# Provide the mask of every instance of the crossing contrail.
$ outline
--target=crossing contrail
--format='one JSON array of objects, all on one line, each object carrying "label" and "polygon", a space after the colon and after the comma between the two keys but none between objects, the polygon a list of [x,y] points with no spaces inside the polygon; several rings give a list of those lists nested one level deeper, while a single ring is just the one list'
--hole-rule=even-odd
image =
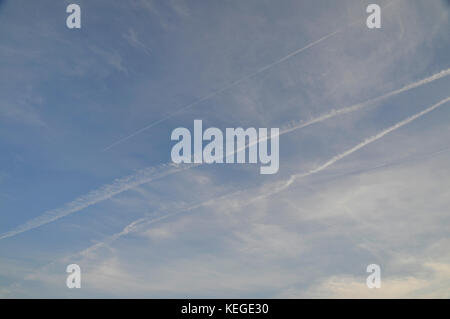
[{"label": "crossing contrail", "polygon": [[[204,164],[182,164],[176,165],[171,163],[169,164],[163,164],[159,166],[146,168],[138,171],[137,173],[117,180],[111,184],[106,185],[85,195],[79,197],[73,201],[57,209],[51,210],[29,221],[6,233],[0,234],[0,240],[6,238],[11,237],[24,232],[44,225],[113,197],[114,196],[133,188],[150,182],[157,179],[165,177]],[[338,116],[360,110],[372,104],[396,95],[429,83],[450,75],[450,68],[433,75],[405,86],[401,88],[358,104],[331,111],[306,121],[298,121],[290,123],[281,127],[279,131],[279,135],[283,135]],[[242,151],[242,149],[237,149],[236,153]],[[244,149],[252,145],[247,144]]]}]

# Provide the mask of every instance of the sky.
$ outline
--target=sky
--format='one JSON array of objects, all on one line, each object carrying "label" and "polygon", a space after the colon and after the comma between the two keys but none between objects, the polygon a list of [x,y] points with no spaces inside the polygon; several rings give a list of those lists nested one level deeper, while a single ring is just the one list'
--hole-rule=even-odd
[{"label": "sky", "polygon": [[[380,0],[382,28],[368,29],[366,8],[372,1],[334,0],[203,0],[43,1],[0,0],[0,298],[450,298],[450,99],[450,3],[445,0]],[[280,170],[274,175],[260,175],[259,164],[172,165],[170,133],[177,127],[192,128],[195,119],[202,119],[204,128],[280,128]],[[66,266],[78,263],[82,274],[82,289],[66,288]],[[74,2],[81,6],[81,29],[66,28],[66,6]],[[366,267],[371,264],[381,265],[381,289],[368,289]]]}]

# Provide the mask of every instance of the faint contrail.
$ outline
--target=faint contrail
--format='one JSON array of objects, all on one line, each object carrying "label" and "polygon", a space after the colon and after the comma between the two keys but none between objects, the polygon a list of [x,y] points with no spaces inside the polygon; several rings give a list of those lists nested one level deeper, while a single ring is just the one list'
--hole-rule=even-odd
[{"label": "faint contrail", "polygon": [[[413,115],[378,133],[368,138],[351,148],[333,157],[323,164],[315,168],[304,173],[294,174],[289,178],[281,182],[276,182],[264,186],[269,190],[250,199],[246,196],[245,205],[260,199],[265,198],[278,193],[286,189],[290,186],[297,180],[313,175],[322,171],[339,161],[372,143],[382,138],[386,135],[404,126],[434,110],[446,103],[450,101],[450,96],[431,106],[420,112]],[[237,191],[196,204],[159,217],[153,218],[143,217],[129,224],[120,232],[107,237],[104,241],[97,243],[78,253],[81,255],[87,256],[99,248],[109,244],[123,236],[133,232],[137,231],[139,227],[147,226],[180,214],[185,213],[194,209],[212,204],[217,204],[217,202],[243,193],[248,192],[248,190],[243,191]]]},{"label": "faint contrail", "polygon": [[256,76],[261,73],[270,69],[279,64],[304,51],[339,33],[343,31],[347,26],[335,31],[283,57],[261,68],[256,71],[245,76],[215,91],[191,103],[186,105],[162,118],[138,130],[131,134],[120,139],[103,149],[102,148],[102,152],[110,149],[119,144],[157,125],[178,114],[211,98],[238,85],[239,84]]},{"label": "faint contrail", "polygon": [[98,249],[105,246],[110,244],[116,240],[131,233],[135,232],[141,227],[145,227],[158,222],[198,208],[209,205],[221,200],[232,197],[240,193],[240,191],[236,191],[231,193],[223,195],[218,198],[213,198],[200,203],[185,207],[170,213],[157,217],[143,217],[136,220],[124,227],[122,231],[109,236],[104,240],[93,245],[75,254],[76,255],[81,255],[87,257],[92,253]]},{"label": "faint contrail", "polygon": [[[136,131],[131,134],[120,139],[103,149],[102,152],[106,151],[123,142],[169,119],[185,110],[197,105],[215,96],[236,86],[241,83],[254,77],[261,73],[266,71],[281,63],[322,42],[330,38],[348,28],[353,26],[363,20],[358,19],[348,25],[326,35],[317,40],[312,42],[305,46],[292,52],[285,56],[261,68],[256,71],[245,76],[191,103],[186,105],[162,118]],[[398,0],[392,0],[383,8],[385,9],[396,3]]]},{"label": "faint contrail", "polygon": [[[163,164],[163,165],[143,169],[132,175],[116,180],[114,183],[106,185],[97,190],[91,192],[76,199],[60,208],[49,211],[40,216],[25,223],[13,230],[0,235],[0,240],[6,238],[11,237],[24,232],[41,226],[101,202],[130,189],[163,177],[188,169],[199,166],[204,164],[184,164],[180,165],[170,164]],[[401,88],[358,104],[328,112],[310,120],[306,121],[297,121],[281,127],[279,133],[281,135],[304,128],[313,124],[318,123],[337,116],[359,110],[371,104],[434,81],[450,75],[450,68],[426,78],[407,85]],[[244,147],[247,148],[253,144],[249,144]],[[243,150],[241,148],[235,151],[238,152]]]}]

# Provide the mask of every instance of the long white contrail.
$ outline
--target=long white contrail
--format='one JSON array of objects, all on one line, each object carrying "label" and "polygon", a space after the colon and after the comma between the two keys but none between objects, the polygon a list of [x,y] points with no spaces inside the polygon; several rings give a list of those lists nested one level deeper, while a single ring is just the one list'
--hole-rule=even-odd
[{"label": "long white contrail", "polygon": [[337,116],[360,110],[374,103],[379,102],[390,97],[403,93],[410,90],[432,82],[440,79],[450,75],[450,68],[423,79],[407,85],[401,88],[371,99],[357,104],[328,112],[317,117],[309,120],[305,122],[297,121],[280,129],[280,135],[309,126],[313,124],[318,123]]},{"label": "long white contrail", "polygon": [[0,235],[0,240],[5,238],[12,237],[16,235],[41,226],[57,220],[61,218],[111,198],[116,195],[138,186],[180,171],[190,168],[196,164],[185,164],[181,165],[173,164],[165,164],[154,167],[146,168],[139,171],[135,174],[116,180],[113,183],[105,185],[98,189],[90,192],[88,194],[81,196],[59,208],[48,211],[36,218],[32,219],[12,230],[4,233]]},{"label": "long white contrail", "polygon": [[[405,92],[440,79],[450,75],[450,68],[423,79],[407,85],[399,89],[389,92],[385,94],[357,104],[328,112],[306,121],[295,121],[281,127],[278,135],[280,136],[309,126],[335,117],[360,110],[370,105],[381,101],[388,98]],[[258,142],[246,145],[244,148],[238,149],[235,152],[239,152],[261,141],[260,139]],[[268,139],[269,135],[265,138]]]},{"label": "long white contrail", "polygon": [[447,97],[439,102],[427,108],[426,109],[407,118],[369,138],[351,148],[346,151],[335,156],[328,161],[321,165],[307,172],[292,175],[290,178],[281,183],[277,182],[273,187],[269,187],[270,190],[264,194],[260,195],[256,197],[252,200],[264,198],[271,195],[278,193],[287,188],[291,185],[296,181],[303,178],[320,172],[332,165],[357,151],[362,148],[380,139],[386,135],[402,127],[432,111],[436,109],[446,103],[450,101],[450,97]]},{"label": "long white contrail", "polygon": [[[294,174],[289,178],[281,182],[275,182],[265,186],[266,191],[250,199],[246,195],[245,205],[260,199],[268,197],[281,192],[286,189],[298,180],[320,172],[331,166],[341,160],[398,129],[429,113],[450,101],[450,96],[444,99],[420,112],[415,114],[376,134],[368,138],[349,149],[333,157],[323,164],[315,168],[304,173]],[[139,229],[180,214],[185,213],[194,209],[213,204],[217,204],[217,202],[228,198],[232,198],[236,195],[248,192],[248,190],[243,191],[238,191],[208,200],[165,215],[154,218],[148,217],[141,218],[129,224],[120,232],[107,237],[104,241],[97,243],[78,253],[79,255],[88,256],[99,248],[110,244],[121,237],[137,231]]]},{"label": "long white contrail", "polygon": [[[203,164],[185,164],[181,165],[169,164],[164,164],[159,166],[147,168],[139,171],[135,174],[119,179],[114,182],[80,197],[58,209],[51,210],[36,218],[32,219],[27,222],[8,232],[0,234],[0,240],[6,238],[11,237],[29,230],[39,227],[96,204],[135,187],[145,184],[159,178],[174,174]],[[280,127],[279,136],[338,116],[359,110],[372,104],[393,96],[421,86],[450,75],[450,68],[431,76],[407,85],[403,87],[367,101],[343,108],[331,111],[306,121],[297,121]],[[235,151],[238,152],[243,150],[241,148]],[[246,145],[246,149],[251,145]]]},{"label": "long white contrail", "polygon": [[327,168],[335,163],[340,160],[348,156],[362,148],[374,142],[388,134],[402,127],[432,111],[436,109],[446,103],[450,101],[450,97],[447,97],[439,102],[418,113],[417,113],[394,125],[367,139],[346,151],[342,153],[335,156],[328,161],[322,165],[312,170],[305,173],[299,174],[294,175],[289,179],[290,183],[289,185],[297,179],[303,178],[319,172]]}]

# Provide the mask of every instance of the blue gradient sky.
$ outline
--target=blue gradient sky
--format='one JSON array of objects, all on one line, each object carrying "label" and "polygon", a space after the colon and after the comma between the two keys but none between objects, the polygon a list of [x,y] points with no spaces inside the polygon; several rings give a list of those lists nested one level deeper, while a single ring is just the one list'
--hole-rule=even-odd
[{"label": "blue gradient sky", "polygon": [[[82,7],[82,29],[70,30],[65,26],[67,1],[43,1],[3,0],[0,6],[0,234],[7,233],[56,209],[64,211],[73,201],[118,182],[123,187],[127,176],[142,178],[145,169],[170,162],[170,132],[178,126],[192,128],[194,119],[202,119],[205,127],[282,127],[292,121],[306,121],[326,113],[374,98],[450,68],[449,1],[397,0],[382,11],[382,29],[370,31],[365,25],[367,1],[260,0],[166,1],[134,0],[112,1],[75,1]],[[60,218],[0,240],[0,297],[412,297],[450,297],[449,211],[450,197],[450,102],[339,161],[320,172],[300,180],[270,196],[290,176],[314,169],[360,142],[450,96],[450,75],[356,111],[280,136],[280,171],[274,175],[259,175],[259,165],[207,165],[178,172],[139,185]],[[104,152],[104,148],[145,126],[260,69],[338,29],[337,34],[280,63],[192,107]],[[382,267],[382,289],[370,290],[365,286],[366,266],[375,262]],[[70,290],[65,286],[67,264],[78,263],[82,270],[82,289]],[[382,7],[392,1],[378,1]]]}]

